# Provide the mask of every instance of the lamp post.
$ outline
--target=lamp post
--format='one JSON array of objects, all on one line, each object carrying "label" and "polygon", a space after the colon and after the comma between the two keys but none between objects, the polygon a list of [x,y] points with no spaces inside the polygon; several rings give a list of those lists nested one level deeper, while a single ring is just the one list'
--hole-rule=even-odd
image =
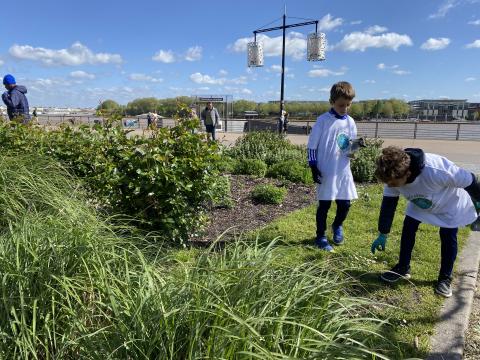
[{"label": "lamp post", "polygon": [[247,62],[249,67],[260,67],[264,65],[263,47],[262,43],[257,42],[257,34],[262,33],[279,30],[282,30],[282,54],[281,77],[280,106],[280,115],[281,117],[284,110],[284,96],[285,74],[285,58],[286,36],[286,29],[296,27],[311,25],[315,24],[315,33],[308,34],[307,43],[307,61],[321,61],[325,60],[326,37],[324,33],[318,33],[318,20],[310,20],[302,23],[286,24],[286,7],[283,16],[283,24],[280,26],[268,28],[260,28],[253,31],[254,37],[254,41],[247,44],[248,58]]}]

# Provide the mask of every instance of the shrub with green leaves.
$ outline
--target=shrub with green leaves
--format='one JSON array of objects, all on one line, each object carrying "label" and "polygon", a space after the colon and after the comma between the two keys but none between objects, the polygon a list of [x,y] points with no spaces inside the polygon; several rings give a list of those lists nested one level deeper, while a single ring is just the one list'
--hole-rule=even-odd
[{"label": "shrub with green leaves", "polygon": [[264,177],[266,173],[267,169],[267,165],[264,161],[257,159],[240,159],[235,164],[234,173],[236,174],[249,175],[257,177]]},{"label": "shrub with green leaves", "polygon": [[311,184],[313,182],[310,169],[306,167],[306,163],[303,164],[295,160],[288,160],[274,164],[269,168],[267,172],[267,176],[269,177],[286,180],[297,183],[306,183]]},{"label": "shrub with green leaves", "polygon": [[216,207],[232,208],[234,204],[231,194],[231,186],[230,177],[226,175],[216,177],[214,185],[212,191],[213,194],[212,199],[212,205]]},{"label": "shrub with green leaves", "polygon": [[114,227],[105,222],[87,201],[87,195],[77,181],[54,161],[29,154],[15,157],[0,156],[0,269],[2,284],[0,315],[0,359],[160,359],[319,358],[357,359],[385,358],[376,340],[380,339],[383,322],[372,316],[367,300],[350,296],[346,291],[350,286],[341,273],[319,263],[284,265],[279,259],[275,242],[264,245],[257,243],[235,241],[220,252],[214,246],[185,261],[180,260],[177,251],[157,245],[145,247],[148,239],[133,236],[129,227]]},{"label": "shrub with green leaves", "polygon": [[375,163],[377,157],[381,154],[381,150],[383,142],[383,139],[366,139],[366,147],[361,149],[357,152],[355,158],[351,162],[351,170],[355,181],[360,182],[371,182],[376,180],[374,175],[376,166]]},{"label": "shrub with green leaves", "polygon": [[123,213],[135,218],[144,226],[158,231],[167,238],[182,241],[186,239],[192,229],[201,227],[203,220],[203,204],[211,199],[213,195],[212,190],[217,171],[214,164],[219,160],[217,144],[210,142],[206,142],[203,135],[193,134],[192,130],[198,125],[198,120],[182,117],[190,111],[180,106],[178,113],[177,126],[170,128],[158,128],[151,137],[128,136],[117,119],[107,119],[104,125],[96,125],[92,128],[84,125],[78,128],[64,127],[47,131],[42,128],[5,123],[0,125],[0,148],[11,153],[35,153],[49,156],[62,162],[70,171],[83,180],[90,193],[104,207],[115,213]]},{"label": "shrub with green leaves", "polygon": [[281,204],[283,201],[287,193],[287,189],[269,184],[262,185],[257,185],[252,191],[251,195],[254,200],[260,203],[267,204]]},{"label": "shrub with green leaves", "polygon": [[231,174],[235,172],[235,168],[237,161],[237,160],[228,156],[224,155],[223,155],[220,160],[216,163],[216,168],[220,173],[225,174]]},{"label": "shrub with green leaves", "polygon": [[283,136],[274,132],[262,131],[258,132],[251,132],[238,138],[234,146],[227,150],[228,155],[237,159],[259,159],[265,162],[269,165],[282,161],[289,160],[297,160],[302,163],[306,161],[306,153],[305,146],[297,146],[290,143],[290,141]]}]

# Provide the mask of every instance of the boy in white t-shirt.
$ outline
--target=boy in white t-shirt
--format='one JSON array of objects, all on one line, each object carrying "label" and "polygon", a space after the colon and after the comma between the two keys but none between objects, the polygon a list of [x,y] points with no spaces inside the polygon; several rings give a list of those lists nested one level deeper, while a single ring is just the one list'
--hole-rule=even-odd
[{"label": "boy in white t-shirt", "polygon": [[373,254],[376,250],[384,251],[387,235],[390,231],[399,197],[401,194],[408,200],[401,238],[399,261],[391,270],[380,275],[382,280],[392,283],[402,278],[410,279],[410,262],[416,234],[419,226],[422,222],[440,227],[441,253],[441,263],[435,293],[448,298],[452,295],[451,287],[452,273],[457,254],[457,237],[458,227],[469,225],[476,220],[477,216],[475,205],[480,199],[480,185],[474,174],[457,166],[446,158],[435,154],[425,153],[420,149],[409,148],[404,150],[394,146],[390,146],[382,150],[382,155],[376,160],[376,177],[385,184],[378,225],[379,235],[370,248]]},{"label": "boy in white t-shirt", "polygon": [[355,92],[351,84],[347,82],[338,82],[332,86],[330,93],[330,103],[332,107],[329,111],[319,116],[313,127],[307,143],[308,160],[317,189],[317,198],[319,202],[316,215],[316,236],[315,245],[321,249],[330,252],[333,248],[328,241],[326,235],[326,223],[327,215],[332,199],[336,201],[337,207],[336,216],[332,225],[333,241],[334,245],[340,245],[344,242],[343,223],[348,213],[350,206],[350,200],[358,198],[350,166],[350,158],[352,154],[352,144],[357,134],[355,122],[347,113],[355,96]]}]

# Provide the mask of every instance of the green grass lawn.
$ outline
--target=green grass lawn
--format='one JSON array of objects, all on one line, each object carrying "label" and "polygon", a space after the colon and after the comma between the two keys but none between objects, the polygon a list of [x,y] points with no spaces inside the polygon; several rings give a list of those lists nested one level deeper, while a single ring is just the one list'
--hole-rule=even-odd
[{"label": "green grass lawn", "polygon": [[[332,265],[345,271],[346,275],[357,280],[358,285],[351,289],[352,293],[372,299],[374,313],[380,317],[390,321],[384,328],[385,342],[390,344],[392,358],[402,359],[410,357],[425,357],[429,349],[429,338],[432,334],[442,300],[432,292],[436,281],[440,264],[440,242],[437,228],[426,224],[421,225],[417,234],[417,239],[412,258],[411,268],[412,278],[408,281],[402,281],[394,285],[383,284],[379,279],[379,274],[393,266],[398,260],[400,237],[406,202],[402,198],[399,204],[391,232],[388,239],[385,252],[377,252],[374,256],[370,251],[370,245],[377,235],[377,223],[383,188],[379,185],[358,186],[359,199],[354,201],[344,226],[346,241],[344,245],[335,248],[335,254],[328,254],[312,246],[315,236],[315,215],[316,207],[312,206],[293,213],[274,222],[266,227],[248,235],[266,242],[279,236],[284,243],[276,249],[281,253],[281,262],[294,264],[309,262],[330,261]],[[459,248],[463,246],[469,230],[463,228],[459,233]],[[336,209],[333,203],[327,221],[329,231]],[[327,235],[331,241],[331,231]]]}]

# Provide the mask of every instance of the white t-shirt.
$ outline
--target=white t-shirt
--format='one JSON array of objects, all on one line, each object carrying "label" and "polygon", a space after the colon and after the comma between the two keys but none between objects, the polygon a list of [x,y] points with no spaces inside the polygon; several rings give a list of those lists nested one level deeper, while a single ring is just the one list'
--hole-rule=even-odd
[{"label": "white t-shirt", "polygon": [[350,167],[350,159],[348,156],[351,145],[351,140],[355,139],[357,135],[357,131],[354,119],[347,115],[345,119],[339,119],[329,112],[319,115],[309,137],[307,147],[310,153],[315,152],[318,169],[321,171],[322,179],[322,184],[317,184],[317,200],[350,200],[358,198],[353,178]]},{"label": "white t-shirt", "polygon": [[472,183],[472,178],[471,173],[466,170],[455,165],[454,163],[443,157],[435,154],[425,153],[425,166],[421,172],[413,182],[400,187],[389,187],[385,185],[384,190],[384,196],[398,196],[401,194],[409,201],[406,210],[407,215],[419,221],[433,225],[446,228],[455,228],[465,226],[470,224],[477,219],[477,215],[473,203],[467,192],[463,189]]}]

